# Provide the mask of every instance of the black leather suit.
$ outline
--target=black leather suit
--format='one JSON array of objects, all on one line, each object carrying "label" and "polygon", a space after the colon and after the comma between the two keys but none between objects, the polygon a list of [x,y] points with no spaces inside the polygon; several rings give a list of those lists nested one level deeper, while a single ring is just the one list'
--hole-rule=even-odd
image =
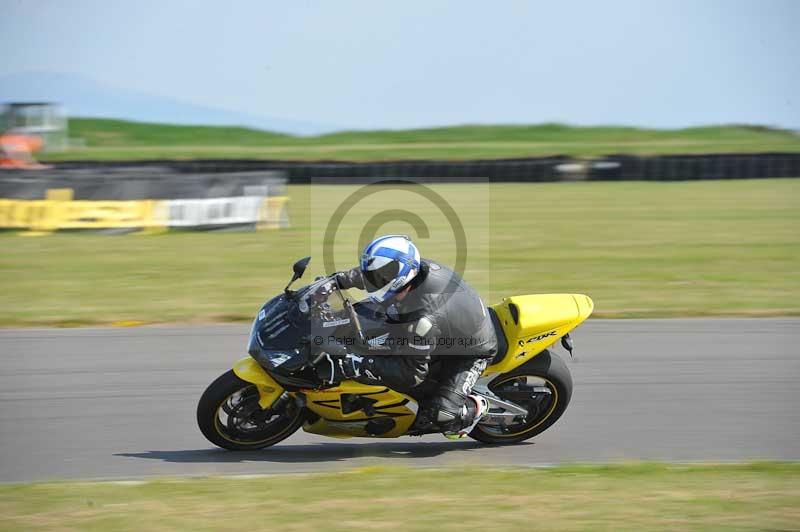
[{"label": "black leather suit", "polygon": [[[401,390],[416,387],[426,379],[432,362],[437,361],[441,367],[438,377],[439,386],[434,398],[422,407],[417,426],[449,431],[456,431],[469,425],[474,415],[474,404],[468,397],[477,379],[497,350],[498,346],[496,335],[487,309],[476,292],[452,270],[427,259],[422,259],[420,273],[412,280],[410,291],[403,297],[376,311],[385,313],[387,334],[372,342],[369,354],[363,360],[359,382],[382,383]],[[358,268],[336,274],[339,287],[364,289],[364,281]]]}]

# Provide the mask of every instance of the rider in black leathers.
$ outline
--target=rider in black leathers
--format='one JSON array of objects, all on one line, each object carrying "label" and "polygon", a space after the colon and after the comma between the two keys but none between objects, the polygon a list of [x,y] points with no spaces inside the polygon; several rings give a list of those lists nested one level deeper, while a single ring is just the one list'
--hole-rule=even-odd
[{"label": "rider in black leathers", "polygon": [[[452,270],[431,260],[421,259],[415,277],[375,310],[385,316],[387,335],[379,337],[381,343],[373,342],[369,354],[361,356],[348,352],[336,367],[337,375],[324,376],[332,380],[349,378],[368,383],[383,383],[400,390],[413,388],[426,380],[433,359],[438,359],[441,366],[438,377],[439,386],[434,397],[422,406],[416,428],[435,429],[447,433],[456,433],[474,425],[477,415],[483,414],[487,406],[478,396],[471,396],[472,387],[498,349],[498,343],[488,310],[476,292]],[[368,289],[362,267],[335,274],[338,285],[342,288]]]}]

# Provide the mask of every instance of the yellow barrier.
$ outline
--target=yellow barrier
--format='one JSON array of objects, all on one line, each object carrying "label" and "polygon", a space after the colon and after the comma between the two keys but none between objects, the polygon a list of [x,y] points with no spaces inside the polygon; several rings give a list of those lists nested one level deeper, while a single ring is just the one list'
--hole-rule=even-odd
[{"label": "yellow barrier", "polygon": [[288,226],[288,213],[286,210],[288,207],[288,197],[283,196],[264,197],[258,215],[258,221],[256,225],[256,230],[273,229]]},{"label": "yellow barrier", "polygon": [[[72,201],[65,188],[49,195],[47,200],[30,200],[0,199],[0,229],[18,229],[41,233],[63,230],[132,229],[156,232],[168,229],[170,225],[170,200],[89,201],[85,200]],[[264,198],[257,213],[254,212],[252,220],[258,230],[284,227],[289,224],[286,214],[287,196]]]},{"label": "yellow barrier", "polygon": [[157,204],[162,202],[155,200],[139,200],[137,201],[75,201],[55,202],[54,210],[55,216],[52,222],[57,229],[92,229],[115,228],[140,228],[167,227],[167,220],[165,216],[155,216],[161,210],[157,208]]},{"label": "yellow barrier", "polygon": [[10,200],[2,199],[0,203],[0,227],[12,229],[27,229],[38,232],[47,232],[63,229],[95,229],[118,228],[143,229],[161,227],[167,227],[166,215],[157,215],[167,210],[158,208],[159,200],[120,201],[73,201],[51,200]]},{"label": "yellow barrier", "polygon": [[51,218],[52,201],[42,200],[14,200],[0,199],[0,227],[14,229],[29,229],[40,228],[46,226],[46,221]]}]

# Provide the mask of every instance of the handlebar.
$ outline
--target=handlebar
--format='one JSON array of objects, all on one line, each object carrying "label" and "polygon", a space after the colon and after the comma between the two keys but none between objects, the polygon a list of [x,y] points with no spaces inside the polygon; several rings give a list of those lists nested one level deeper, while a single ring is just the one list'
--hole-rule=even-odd
[{"label": "handlebar", "polygon": [[[338,296],[341,298],[342,304],[347,313],[351,323],[355,329],[357,337],[357,341],[360,346],[367,346],[366,336],[365,335],[357,313],[352,302],[348,298],[344,296],[335,279],[335,274],[327,277],[318,277],[315,281],[328,280],[333,281],[334,290],[328,293],[330,294],[334,291],[339,292]],[[312,366],[316,366],[322,359],[324,357],[325,351],[320,351],[310,362]]]}]

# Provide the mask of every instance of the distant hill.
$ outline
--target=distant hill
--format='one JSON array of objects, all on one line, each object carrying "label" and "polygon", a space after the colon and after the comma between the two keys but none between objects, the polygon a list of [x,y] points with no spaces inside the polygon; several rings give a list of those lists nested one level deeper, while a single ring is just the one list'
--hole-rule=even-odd
[{"label": "distant hill", "polygon": [[552,155],[594,156],[615,153],[645,154],[785,151],[800,152],[800,136],[790,131],[743,125],[701,127],[676,130],[660,130],[625,127],[577,127],[558,124],[479,126],[471,125],[409,130],[348,131],[316,136],[297,136],[241,127],[171,125],[104,119],[74,118],[69,121],[70,137],[84,139],[86,148],[46,155],[48,160],[90,159],[109,160],[172,158],[225,158],[373,160],[441,158],[446,159],[501,158]]},{"label": "distant hill", "polygon": [[266,117],[193,104],[153,95],[109,86],[79,75],[52,72],[30,71],[22,73],[0,76],[0,103],[12,101],[51,101],[64,104],[70,116],[88,116],[110,118],[123,118],[143,121],[184,124],[238,125],[302,135],[333,131],[334,127],[273,117]]},{"label": "distant hill", "polygon": [[763,140],[799,141],[800,137],[790,131],[759,126],[738,125],[701,127],[673,130],[604,126],[587,127],[558,124],[514,125],[467,125],[401,130],[344,131],[314,136],[297,137],[288,134],[243,127],[211,126],[192,126],[107,119],[71,118],[69,122],[71,135],[86,138],[88,146],[104,147],[119,146],[221,145],[234,146],[283,145],[287,144],[304,145],[324,143],[367,143],[488,142],[636,142],[680,140],[687,141],[737,141]]}]

